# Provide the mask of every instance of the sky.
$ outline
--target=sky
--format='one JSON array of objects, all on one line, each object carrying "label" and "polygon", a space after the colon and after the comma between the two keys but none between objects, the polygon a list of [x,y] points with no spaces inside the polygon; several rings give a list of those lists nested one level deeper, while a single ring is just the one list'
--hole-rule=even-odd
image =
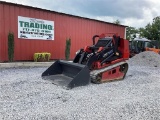
[{"label": "sky", "polygon": [[9,2],[20,4],[27,5],[44,9],[46,9],[73,15],[90,18],[92,19],[96,19],[112,23],[118,19],[122,25],[130,26],[136,28],[145,27],[148,23],[152,23],[153,18],[157,16],[160,16],[159,7],[160,9],[160,0],[0,0],[0,1],[4,1]]}]

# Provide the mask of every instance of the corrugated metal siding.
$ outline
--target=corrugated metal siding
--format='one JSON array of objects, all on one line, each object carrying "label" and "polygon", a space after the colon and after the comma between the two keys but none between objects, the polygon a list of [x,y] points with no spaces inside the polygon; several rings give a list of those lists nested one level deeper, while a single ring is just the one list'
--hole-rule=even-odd
[{"label": "corrugated metal siding", "polygon": [[[33,54],[36,52],[50,52],[52,55],[51,59],[64,59],[65,57],[65,42],[66,38],[70,37],[71,39],[71,59],[73,59],[77,50],[87,45],[91,45],[92,43],[92,36],[96,34],[106,33],[109,32],[113,32],[117,33],[122,37],[124,37],[125,27],[123,26],[119,26],[112,24],[108,24],[106,23],[93,20],[81,18],[82,17],[76,17],[49,11],[45,10],[35,9],[37,8],[26,7],[18,5],[8,4],[4,4],[0,3],[0,27],[1,25],[0,32],[0,59],[1,61],[5,61],[8,59],[7,50],[8,49],[7,44],[7,36],[10,29],[13,33],[14,31],[15,39],[15,56],[14,60],[33,60]],[[52,21],[54,21],[55,31],[54,30],[55,37],[53,41],[40,40],[18,39],[18,16],[21,16],[34,18],[47,20]]]},{"label": "corrugated metal siding", "polygon": [[2,34],[2,29],[5,27],[1,26],[4,24],[2,24],[3,20],[1,19],[3,15],[3,11],[2,7],[3,9],[2,4],[0,4],[0,63],[2,59],[3,54],[2,56],[2,54],[4,49],[1,47],[3,47]]}]

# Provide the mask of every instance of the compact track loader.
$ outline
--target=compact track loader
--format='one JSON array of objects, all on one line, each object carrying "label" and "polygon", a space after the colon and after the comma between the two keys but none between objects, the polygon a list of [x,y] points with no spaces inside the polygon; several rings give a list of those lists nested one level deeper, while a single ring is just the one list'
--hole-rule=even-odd
[{"label": "compact track loader", "polygon": [[[58,60],[50,66],[47,70],[42,73],[42,78],[51,80],[54,84],[66,87],[70,89],[78,86],[82,86],[87,85],[91,82],[96,83],[101,83],[109,81],[119,80],[124,78],[126,74],[128,69],[128,65],[126,61],[127,60],[129,59],[129,41],[122,38],[116,34],[111,33],[107,33],[105,34],[97,35],[93,36],[93,45],[91,46],[86,46],[82,49],[81,49],[77,52],[73,62],[70,62],[62,60]],[[97,42],[98,43],[94,43],[96,38],[99,38]]]}]

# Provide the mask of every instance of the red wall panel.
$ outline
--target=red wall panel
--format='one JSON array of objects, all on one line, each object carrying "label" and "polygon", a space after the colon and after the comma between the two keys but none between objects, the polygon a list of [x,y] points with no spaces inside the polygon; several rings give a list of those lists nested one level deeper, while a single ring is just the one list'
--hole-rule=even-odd
[{"label": "red wall panel", "polygon": [[[8,60],[7,49],[8,51],[7,42],[7,36],[9,31],[10,31],[14,32],[15,38],[15,50],[14,59],[15,61],[22,60],[33,60],[33,54],[36,52],[50,52],[52,56],[51,59],[65,59],[65,46],[66,38],[71,38],[71,56],[70,54],[71,59],[73,59],[77,50],[87,45],[91,45],[92,43],[92,36],[96,34],[98,34],[110,32],[118,33],[121,37],[124,37],[125,27],[126,26],[120,26],[104,22],[102,22],[94,20],[64,14],[51,11],[44,10],[37,8],[29,7],[10,3],[0,2],[0,56],[0,61],[6,61]],[[18,36],[18,16],[28,17],[46,20],[53,21],[54,21],[54,39],[53,41],[45,40],[19,39]]]},{"label": "red wall panel", "polygon": [[3,45],[3,43],[4,45],[3,40],[2,32],[4,28],[3,18],[2,20],[3,16],[3,12],[4,14],[3,10],[3,6],[4,5],[0,4],[0,62],[1,62],[4,50]]}]

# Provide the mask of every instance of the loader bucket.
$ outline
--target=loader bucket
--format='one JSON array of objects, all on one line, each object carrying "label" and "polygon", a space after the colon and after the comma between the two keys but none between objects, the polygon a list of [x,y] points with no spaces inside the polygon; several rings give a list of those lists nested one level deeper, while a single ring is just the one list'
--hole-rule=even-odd
[{"label": "loader bucket", "polygon": [[70,89],[78,86],[84,86],[89,84],[90,82],[90,72],[87,66],[81,64],[69,62],[62,60],[58,60],[50,66],[47,70],[42,73],[42,78],[45,79],[52,80],[53,84],[54,84],[58,85],[63,86]]}]

